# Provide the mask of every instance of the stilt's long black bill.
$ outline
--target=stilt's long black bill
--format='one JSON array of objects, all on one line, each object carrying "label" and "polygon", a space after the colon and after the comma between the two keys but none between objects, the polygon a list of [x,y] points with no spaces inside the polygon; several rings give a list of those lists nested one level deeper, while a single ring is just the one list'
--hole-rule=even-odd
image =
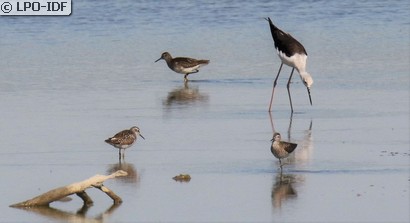
[{"label": "stilt's long black bill", "polygon": [[311,106],[312,105],[312,101],[311,97],[310,90],[308,87],[307,89],[310,102]]},{"label": "stilt's long black bill", "polygon": [[154,62],[157,62],[162,59],[162,57],[158,59]]},{"label": "stilt's long black bill", "polygon": [[139,135],[140,137],[145,140],[145,136],[144,138],[140,133]]}]

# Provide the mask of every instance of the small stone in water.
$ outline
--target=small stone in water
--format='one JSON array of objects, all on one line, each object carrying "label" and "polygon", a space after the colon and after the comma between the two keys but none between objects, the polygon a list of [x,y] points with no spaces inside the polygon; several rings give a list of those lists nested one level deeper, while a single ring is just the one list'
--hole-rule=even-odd
[{"label": "small stone in water", "polygon": [[178,175],[172,178],[176,181],[183,181],[187,182],[191,180],[191,178],[189,174],[182,174]]}]

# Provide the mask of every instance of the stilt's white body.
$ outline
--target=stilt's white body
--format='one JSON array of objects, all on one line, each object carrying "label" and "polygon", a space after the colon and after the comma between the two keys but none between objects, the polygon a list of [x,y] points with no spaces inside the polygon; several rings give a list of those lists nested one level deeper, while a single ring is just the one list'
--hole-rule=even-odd
[{"label": "stilt's white body", "polygon": [[296,53],[290,57],[289,57],[284,53],[281,51],[277,50],[278,55],[282,62],[287,65],[296,69],[302,81],[305,85],[306,87],[310,88],[313,83],[313,80],[308,72],[306,72],[306,66],[307,56],[306,54],[302,54]]}]

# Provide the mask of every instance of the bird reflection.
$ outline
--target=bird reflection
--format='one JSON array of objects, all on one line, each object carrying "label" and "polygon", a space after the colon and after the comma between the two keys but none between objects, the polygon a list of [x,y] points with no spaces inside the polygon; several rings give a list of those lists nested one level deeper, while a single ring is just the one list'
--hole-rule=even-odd
[{"label": "bird reflection", "polygon": [[[292,112],[289,118],[289,122],[287,132],[287,140],[290,141],[291,139],[291,131],[293,119],[293,114]],[[273,134],[274,133],[276,132],[274,125],[274,120],[271,113],[269,113],[270,122]]]},{"label": "bird reflection", "polygon": [[203,102],[209,101],[208,100],[208,95],[204,94],[201,94],[198,89],[199,88],[190,88],[187,82],[185,82],[183,87],[179,88],[177,88],[169,92],[164,104],[166,107],[170,107],[174,105],[184,105],[193,103],[198,101]]},{"label": "bird reflection", "polygon": [[290,174],[282,174],[282,171],[276,175],[274,183],[272,187],[271,198],[272,206],[275,208],[281,208],[283,203],[284,202],[289,199],[293,199],[297,197],[297,193],[293,186],[293,185],[296,181],[296,175]]},{"label": "bird reflection", "polygon": [[297,152],[296,150],[295,157],[296,162],[300,163],[301,162],[308,162],[312,156],[313,150],[313,144],[312,127],[313,123],[311,119],[309,127],[307,130],[304,130],[303,138],[299,143],[299,148]]},{"label": "bird reflection", "polygon": [[127,171],[128,175],[117,179],[119,181],[126,183],[135,183],[135,184],[139,182],[139,175],[133,164],[127,163],[126,163],[124,159],[119,159],[118,163],[108,165],[107,174],[111,174],[119,170]]},{"label": "bird reflection", "polygon": [[119,204],[113,204],[106,210],[100,214],[95,217],[87,217],[86,214],[92,205],[84,205],[75,213],[70,212],[47,206],[39,206],[27,208],[18,208],[24,210],[34,212],[47,218],[52,220],[53,222],[57,221],[70,222],[89,222],[94,223],[92,222],[98,223],[103,222],[108,219],[111,214],[121,205]]}]

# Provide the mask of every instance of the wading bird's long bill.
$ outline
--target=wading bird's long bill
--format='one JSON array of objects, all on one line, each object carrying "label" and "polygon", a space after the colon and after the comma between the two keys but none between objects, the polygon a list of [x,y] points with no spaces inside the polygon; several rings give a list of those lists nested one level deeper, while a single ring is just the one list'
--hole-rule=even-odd
[{"label": "wading bird's long bill", "polygon": [[308,87],[307,89],[310,102],[311,106],[312,104],[312,102],[310,90]]}]

